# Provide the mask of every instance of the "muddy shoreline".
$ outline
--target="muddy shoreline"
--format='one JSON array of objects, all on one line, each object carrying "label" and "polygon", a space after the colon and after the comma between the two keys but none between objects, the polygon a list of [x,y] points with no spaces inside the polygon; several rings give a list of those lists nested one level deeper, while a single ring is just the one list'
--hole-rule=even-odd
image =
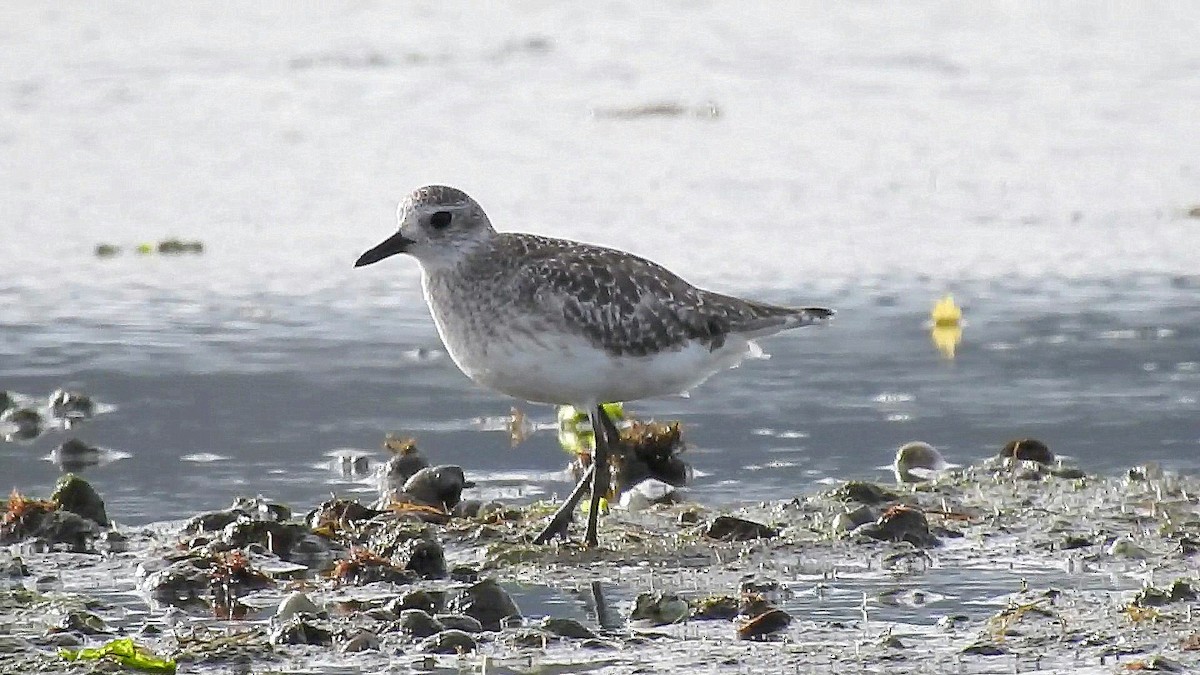
[{"label": "muddy shoreline", "polygon": [[[1059,463],[993,458],[973,466],[945,471],[931,482],[891,485],[851,482],[793,498],[716,510],[685,502],[631,510],[612,508],[602,519],[602,547],[581,548],[579,517],[568,541],[540,547],[530,543],[554,504],[475,503],[456,515],[415,505],[378,510],[348,499],[290,508],[258,497],[189,519],[143,527],[88,528],[83,541],[53,543],[44,536],[12,540],[0,557],[0,672],[91,672],[96,663],[67,662],[58,652],[128,637],[187,672],[406,672],[410,671],[523,672],[807,671],[932,672],[1122,672],[1129,669],[1185,670],[1200,664],[1200,635],[1191,619],[1199,588],[1196,553],[1200,549],[1199,480],[1142,466],[1118,476],[1094,476]],[[968,597],[972,577],[985,577],[1006,592]]]}]

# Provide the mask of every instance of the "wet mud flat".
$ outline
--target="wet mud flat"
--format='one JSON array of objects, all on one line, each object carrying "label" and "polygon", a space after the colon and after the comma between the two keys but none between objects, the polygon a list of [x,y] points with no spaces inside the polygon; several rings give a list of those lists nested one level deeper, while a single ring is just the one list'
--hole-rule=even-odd
[{"label": "wet mud flat", "polygon": [[1143,466],[1119,475],[1096,476],[1071,466],[1008,457],[943,471],[933,481],[895,485],[850,482],[783,500],[715,510],[684,501],[609,511],[602,519],[601,548],[589,550],[569,540],[543,546],[531,544],[555,504],[506,504],[463,499],[464,474],[442,467],[426,468],[426,494],[413,486],[373,505],[335,498],[319,505],[284,505],[254,497],[189,519],[143,527],[112,526],[84,481],[66,476],[52,500],[10,497],[0,533],[7,547],[0,551],[0,672],[134,672],[114,658],[67,660],[77,650],[128,637],[148,655],[185,672],[541,672],[1072,672],[1187,671],[1200,665],[1200,625],[1191,621],[1200,588],[1197,554],[1200,549],[1200,480]]}]

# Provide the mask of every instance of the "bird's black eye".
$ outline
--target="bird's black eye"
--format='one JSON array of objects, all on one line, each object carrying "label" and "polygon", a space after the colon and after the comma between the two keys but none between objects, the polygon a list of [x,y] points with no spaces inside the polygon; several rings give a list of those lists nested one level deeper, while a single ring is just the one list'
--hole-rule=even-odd
[{"label": "bird's black eye", "polygon": [[430,217],[430,226],[436,230],[440,230],[444,229],[450,225],[452,218],[452,214],[447,211],[440,211],[433,213]]}]

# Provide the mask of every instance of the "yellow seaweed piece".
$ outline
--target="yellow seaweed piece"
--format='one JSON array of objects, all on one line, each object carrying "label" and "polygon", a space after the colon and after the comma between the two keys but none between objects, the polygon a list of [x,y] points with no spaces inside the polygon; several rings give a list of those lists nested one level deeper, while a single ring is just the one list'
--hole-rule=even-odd
[{"label": "yellow seaweed piece", "polygon": [[59,655],[67,661],[92,660],[111,658],[123,666],[144,672],[174,675],[176,671],[176,661],[157,657],[147,649],[138,645],[130,638],[113,639],[101,647],[74,650],[63,648],[58,651]]}]

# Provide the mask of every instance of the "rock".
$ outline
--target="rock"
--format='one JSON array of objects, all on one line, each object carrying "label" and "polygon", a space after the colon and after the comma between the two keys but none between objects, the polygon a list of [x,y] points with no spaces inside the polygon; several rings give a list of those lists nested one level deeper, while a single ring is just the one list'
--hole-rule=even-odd
[{"label": "rock", "polygon": [[937,473],[950,467],[939,451],[928,443],[920,442],[911,442],[899,447],[893,463],[893,471],[897,481],[906,483],[928,481],[935,477]]},{"label": "rock", "polygon": [[437,540],[423,539],[414,539],[407,542],[396,556],[401,562],[403,568],[412,571],[421,578],[428,579],[440,579],[448,576],[447,566],[442,545]]},{"label": "rock", "polygon": [[329,527],[339,531],[346,524],[356,523],[373,518],[385,512],[367,507],[354,500],[332,499],[323,503],[315,509],[307,514],[306,521],[308,527],[314,530]]},{"label": "rock", "polygon": [[331,645],[333,641],[331,631],[302,615],[297,615],[286,621],[280,623],[273,627],[270,633],[270,640],[272,644],[325,645]]},{"label": "rock", "polygon": [[439,508],[449,513],[461,500],[461,494],[464,488],[474,487],[476,483],[466,480],[462,467],[450,465],[424,468],[414,474],[404,483],[403,492],[420,503]]},{"label": "rock", "polygon": [[674,504],[682,501],[682,496],[678,487],[654,478],[646,478],[624,491],[621,495],[619,502],[620,507],[630,511],[641,511],[647,509],[656,504]]},{"label": "rock", "polygon": [[862,481],[850,481],[833,492],[832,498],[842,501],[852,501],[868,505],[875,505],[885,502],[897,501],[898,495],[873,483]]},{"label": "rock", "polygon": [[[196,598],[208,590],[210,579],[208,566],[199,558],[191,557],[172,562],[166,567],[151,572],[141,581],[140,588],[153,599],[169,604],[183,604]],[[150,569],[151,565],[144,565],[140,568],[144,570]]]},{"label": "rock", "polygon": [[738,627],[737,632],[739,639],[758,639],[783,630],[789,626],[792,620],[791,615],[780,609],[772,608],[750,619]]},{"label": "rock", "polygon": [[1107,550],[1108,555],[1114,557],[1142,560],[1150,557],[1149,551],[1137,544],[1130,538],[1125,535],[1114,540]]},{"label": "rock", "polygon": [[0,521],[0,544],[16,543],[28,540],[40,540],[54,544],[66,544],[71,552],[84,552],[88,550],[90,540],[100,533],[96,523],[77,514],[60,509],[55,503],[36,500],[22,500],[27,506],[20,507],[21,512],[15,516],[10,501],[10,508],[6,517]]},{"label": "rock", "polygon": [[48,628],[49,632],[73,632],[85,635],[102,635],[110,632],[103,619],[97,615],[86,611],[72,611],[65,614],[55,623]]},{"label": "rock", "polygon": [[540,628],[547,632],[561,637],[573,639],[596,639],[598,635],[578,621],[574,619],[547,617],[541,622]]},{"label": "rock", "polygon": [[772,538],[778,534],[777,530],[766,525],[752,521],[732,516],[723,515],[715,518],[709,526],[704,535],[710,538],[725,541],[742,541],[760,538]]},{"label": "rock", "polygon": [[1070,550],[1087,547],[1093,544],[1092,540],[1088,537],[1083,535],[1069,534],[1064,536],[1062,541],[1058,546],[1058,550]]},{"label": "rock", "polygon": [[840,513],[835,516],[831,524],[831,529],[834,534],[839,534],[851,531],[861,526],[876,520],[876,516],[873,510],[868,506],[860,504],[857,508]]},{"label": "rock", "polygon": [[968,655],[991,656],[1007,655],[1008,651],[1005,647],[991,643],[983,643],[976,643],[962,649],[961,653]]},{"label": "rock", "polygon": [[419,575],[394,563],[390,560],[364,548],[354,550],[349,558],[338,562],[332,572],[332,577],[340,582],[358,585],[382,582],[400,585],[415,583],[419,579]]},{"label": "rock", "polygon": [[220,539],[234,548],[245,548],[253,544],[258,544],[283,559],[290,560],[291,551],[294,545],[308,534],[308,528],[297,523],[284,523],[260,520],[239,520],[224,526]]},{"label": "rock", "polygon": [[512,632],[506,632],[501,636],[499,641],[506,646],[511,648],[545,650],[551,641],[553,636],[541,630],[528,628],[523,628]]},{"label": "rock", "polygon": [[666,625],[680,622],[689,618],[691,614],[691,609],[688,603],[675,594],[665,593],[641,593],[635,599],[634,606],[630,616],[630,621],[645,621],[655,625]]},{"label": "rock", "polygon": [[50,394],[49,405],[51,412],[55,417],[62,418],[74,417],[79,418],[88,418],[94,415],[95,405],[91,398],[81,393],[59,389]]},{"label": "rock", "polygon": [[465,583],[476,583],[479,579],[479,571],[475,568],[468,565],[456,565],[450,570],[449,575],[452,580]]},{"label": "rock", "polygon": [[246,514],[236,511],[215,511],[198,514],[187,521],[184,528],[184,532],[189,533],[220,531]]},{"label": "rock", "polygon": [[254,498],[240,497],[236,498],[228,510],[232,512],[244,513],[256,520],[281,521],[289,520],[292,516],[291,509],[285,505],[273,502],[259,496]]},{"label": "rock", "polygon": [[494,579],[489,578],[480,581],[460,592],[449,605],[452,611],[476,618],[486,630],[500,630],[502,620],[511,617],[521,617],[520,610],[510,596]]},{"label": "rock", "polygon": [[342,653],[351,653],[379,649],[379,640],[375,633],[367,630],[361,630],[342,644],[341,649]]},{"label": "rock", "polygon": [[30,571],[20,556],[13,556],[7,560],[0,562],[0,577],[12,579],[18,579],[23,577],[30,576]]},{"label": "rock", "polygon": [[9,392],[5,390],[0,390],[0,415],[10,408],[15,406],[15,402]]},{"label": "rock", "polygon": [[41,433],[42,417],[37,411],[31,408],[10,408],[0,413],[0,422],[6,422],[16,428],[11,435],[15,440],[29,440],[35,438]]},{"label": "rock", "polygon": [[87,480],[70,473],[59,478],[51,499],[59,504],[62,509],[78,515],[106,528],[109,524],[104,502]]},{"label": "rock", "polygon": [[100,464],[104,454],[100,448],[91,446],[75,438],[71,438],[50,452],[50,458],[52,462],[59,466],[61,470],[68,472],[75,472]]},{"label": "rock", "polygon": [[395,453],[380,468],[377,473],[378,490],[382,496],[401,491],[404,485],[413,475],[429,466],[428,460],[421,455],[412,438],[394,442],[390,439],[384,443],[387,448]]},{"label": "rock", "polygon": [[320,616],[325,613],[305,594],[297,591],[286,596],[279,604],[274,617],[280,622],[285,622],[300,614],[307,614],[315,616]]},{"label": "rock", "polygon": [[398,622],[398,627],[404,632],[418,638],[425,638],[436,634],[444,630],[445,626],[439,621],[435,619],[427,612],[421,609],[406,609],[401,612]]},{"label": "rock", "polygon": [[1010,441],[1004,445],[999,454],[999,458],[1012,458],[1016,460],[1036,462],[1042,464],[1051,464],[1055,461],[1055,457],[1046,444],[1038,440],[1030,438],[1023,438]]},{"label": "rock", "polygon": [[696,601],[692,611],[692,618],[700,620],[732,620],[739,614],[739,602],[736,598],[726,595],[710,596]]},{"label": "rock", "polygon": [[432,615],[441,610],[445,603],[445,596],[443,592],[433,592],[423,589],[415,589],[387,603],[384,607],[399,617],[405,609],[420,609]]},{"label": "rock", "polygon": [[452,629],[461,630],[468,633],[478,633],[483,631],[483,626],[477,619],[463,614],[438,614],[433,617],[442,624],[446,629]]},{"label": "rock", "polygon": [[1179,662],[1161,655],[1155,655],[1145,662],[1147,670],[1162,672],[1172,672],[1174,673],[1185,672],[1184,666]]},{"label": "rock", "polygon": [[917,509],[905,506],[894,506],[886,511],[876,522],[865,525],[854,531],[875,539],[886,541],[907,542],[919,547],[936,545],[939,540],[930,532],[927,519],[923,512]]},{"label": "rock", "polygon": [[428,653],[451,654],[470,652],[475,651],[477,645],[475,639],[467,633],[459,630],[449,629],[425,639],[420,646],[420,651]]}]

